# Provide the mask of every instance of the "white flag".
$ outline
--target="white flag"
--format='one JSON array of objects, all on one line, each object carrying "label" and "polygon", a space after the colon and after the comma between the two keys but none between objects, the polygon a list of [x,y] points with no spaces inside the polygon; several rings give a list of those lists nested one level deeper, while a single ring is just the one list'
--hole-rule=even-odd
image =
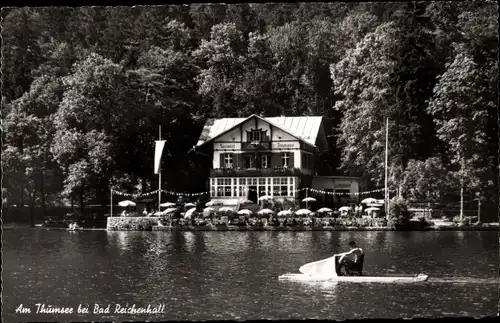
[{"label": "white flag", "polygon": [[160,164],[161,157],[163,149],[165,144],[165,140],[160,140],[162,141],[155,141],[156,145],[155,144],[155,149],[154,168],[154,172],[155,174],[159,174]]}]

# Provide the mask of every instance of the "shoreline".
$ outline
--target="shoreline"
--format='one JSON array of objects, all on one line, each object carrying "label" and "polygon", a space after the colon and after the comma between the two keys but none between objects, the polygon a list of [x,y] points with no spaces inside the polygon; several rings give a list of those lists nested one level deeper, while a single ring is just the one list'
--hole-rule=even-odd
[{"label": "shoreline", "polygon": [[[293,226],[288,227],[282,226],[271,226],[251,227],[227,225],[229,226],[154,226],[151,231],[297,231],[365,231],[497,231],[499,230],[498,226],[484,227],[476,227],[472,226],[468,227],[431,227],[419,229],[414,229],[400,230],[389,227],[315,227]],[[107,230],[110,231],[129,231],[127,230]]]},{"label": "shoreline", "polygon": [[18,225],[10,226],[6,225],[1,229],[6,230],[22,230],[27,229],[34,230],[50,230],[74,232],[83,231],[108,231],[112,232],[125,231],[225,231],[280,231],[284,232],[289,231],[299,232],[314,231],[404,231],[408,232],[413,231],[499,231],[498,225],[484,226],[465,226],[459,227],[439,226],[435,226],[417,229],[397,229],[389,227],[339,227],[325,226],[321,227],[305,226],[248,226],[228,225],[198,226],[183,226],[179,225],[169,226],[154,226],[150,229],[142,230],[135,228],[108,229],[104,228],[83,228],[76,230],[68,230],[67,228],[49,227],[34,227],[26,226],[22,227]]}]

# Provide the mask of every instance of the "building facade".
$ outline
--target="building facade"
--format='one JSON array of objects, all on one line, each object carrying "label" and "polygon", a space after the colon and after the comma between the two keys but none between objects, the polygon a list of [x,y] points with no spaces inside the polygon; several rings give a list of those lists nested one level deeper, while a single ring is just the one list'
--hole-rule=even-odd
[{"label": "building facade", "polygon": [[328,149],[322,118],[317,116],[299,117],[262,117],[255,114],[247,118],[234,118],[212,119],[208,120],[196,145],[197,149],[204,150],[212,156],[212,167],[210,171],[209,186],[211,197],[226,200],[228,205],[242,198],[246,198],[257,202],[260,196],[267,195],[275,197],[292,198],[298,197],[296,190],[303,187],[310,187],[315,173],[315,166],[319,153]]},{"label": "building facade", "polygon": [[312,187],[313,189],[329,193],[324,195],[322,199],[324,205],[331,207],[343,206],[353,204],[359,204],[362,198],[358,193],[367,190],[367,181],[359,177],[337,176],[314,176],[312,183]]}]

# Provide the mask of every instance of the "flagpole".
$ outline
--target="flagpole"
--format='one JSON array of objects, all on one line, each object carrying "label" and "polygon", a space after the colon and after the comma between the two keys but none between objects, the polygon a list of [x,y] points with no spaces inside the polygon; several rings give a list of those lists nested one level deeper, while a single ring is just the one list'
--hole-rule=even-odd
[{"label": "flagpole", "polygon": [[388,118],[386,118],[386,129],[385,148],[385,204],[385,211],[386,217],[388,220],[389,216],[388,213],[389,209],[388,205],[389,201],[388,196]]},{"label": "flagpole", "polygon": [[308,188],[306,187],[305,191],[306,189],[306,209],[308,209],[308,199],[307,201],[308,195]]},{"label": "flagpole", "polygon": [[[159,173],[158,191],[158,212],[160,212],[161,196],[161,159],[160,159],[158,171]],[[161,141],[161,125],[159,125],[159,141]]]},{"label": "flagpole", "polygon": [[114,190],[110,189],[110,217],[114,216],[112,214],[112,213],[113,207],[112,209],[113,201],[113,191]]}]

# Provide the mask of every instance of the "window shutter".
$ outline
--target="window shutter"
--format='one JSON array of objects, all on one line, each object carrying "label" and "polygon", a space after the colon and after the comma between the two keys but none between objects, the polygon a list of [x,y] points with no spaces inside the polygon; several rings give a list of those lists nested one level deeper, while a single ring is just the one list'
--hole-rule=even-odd
[{"label": "window shutter", "polygon": [[232,165],[233,168],[236,168],[236,154],[232,153],[231,155]]},{"label": "window shutter", "polygon": [[242,167],[240,165],[240,158],[238,158],[242,155],[238,154],[233,154],[233,163],[234,168]]},{"label": "window shutter", "polygon": [[247,138],[247,142],[251,142],[251,132],[247,131],[246,130]]},{"label": "window shutter", "polygon": [[289,163],[288,167],[291,168],[295,167],[294,166],[294,152],[290,152],[289,155],[290,159],[289,157]]},{"label": "window shutter", "polygon": [[272,153],[270,157],[270,163],[269,167],[272,168],[277,167],[281,165],[281,154],[279,153]]},{"label": "window shutter", "polygon": [[219,168],[225,168],[224,161],[224,155],[222,152],[220,155],[220,164]]}]

